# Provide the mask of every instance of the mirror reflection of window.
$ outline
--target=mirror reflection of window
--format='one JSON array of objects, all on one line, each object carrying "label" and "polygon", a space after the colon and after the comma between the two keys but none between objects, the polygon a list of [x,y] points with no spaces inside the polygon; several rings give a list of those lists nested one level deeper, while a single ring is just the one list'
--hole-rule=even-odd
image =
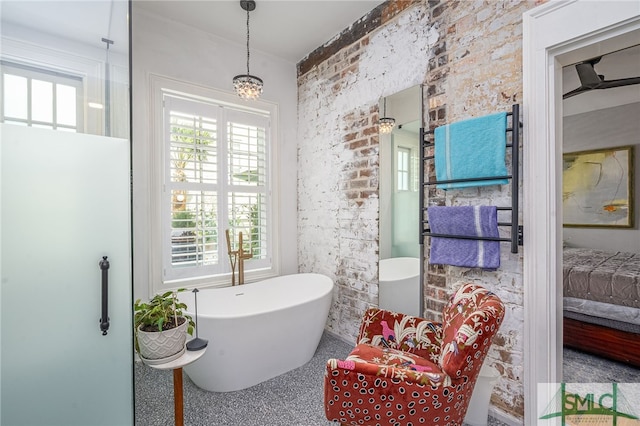
[{"label": "mirror reflection of window", "polygon": [[[422,124],[422,87],[417,85],[379,99],[379,111],[384,114],[384,105],[386,100],[386,116],[395,118],[396,125],[390,133],[380,133],[379,170],[379,213],[379,260],[399,257],[411,257],[417,259],[420,255],[419,233],[420,207],[419,173],[420,169],[419,154],[419,137]],[[419,301],[419,291],[416,285],[416,293],[410,297]]]},{"label": "mirror reflection of window", "polygon": [[389,95],[379,101],[379,109],[384,115],[395,118],[396,125],[390,133],[380,133],[379,169],[380,173],[379,190],[380,213],[379,218],[379,280],[378,297],[379,307],[418,316],[423,310],[421,275],[421,253],[419,225],[421,213],[420,200],[420,131],[423,112],[422,99],[423,87],[417,85]]},{"label": "mirror reflection of window", "polygon": [[397,191],[409,191],[410,171],[410,159],[411,149],[404,147],[398,147],[397,152]]},{"label": "mirror reflection of window", "polygon": [[5,123],[74,132],[82,131],[82,106],[80,102],[82,98],[82,81],[80,77],[28,66],[7,63],[3,61],[1,65],[2,85],[4,89],[1,93],[2,105],[0,121]]}]

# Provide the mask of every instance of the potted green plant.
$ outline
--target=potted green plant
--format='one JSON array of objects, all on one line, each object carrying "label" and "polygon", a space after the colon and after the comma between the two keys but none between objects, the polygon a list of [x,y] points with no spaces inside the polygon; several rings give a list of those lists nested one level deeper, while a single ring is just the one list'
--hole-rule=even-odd
[{"label": "potted green plant", "polygon": [[187,308],[186,304],[178,300],[177,293],[187,290],[183,288],[176,291],[168,291],[164,293],[155,295],[148,303],[142,303],[140,298],[134,302],[134,339],[135,347],[142,359],[147,363],[162,363],[175,359],[184,353],[187,333],[192,335],[195,324],[190,316],[184,313]]}]

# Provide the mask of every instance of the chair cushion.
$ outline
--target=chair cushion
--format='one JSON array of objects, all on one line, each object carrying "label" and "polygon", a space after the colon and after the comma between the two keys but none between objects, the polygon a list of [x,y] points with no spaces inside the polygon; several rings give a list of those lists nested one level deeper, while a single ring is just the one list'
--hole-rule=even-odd
[{"label": "chair cushion", "polygon": [[442,385],[450,385],[450,380],[438,365],[418,355],[394,349],[368,344],[358,344],[340,367],[354,370],[357,362],[357,370],[366,374],[377,376],[389,377],[401,380],[409,380],[417,383],[428,384],[435,387]]},{"label": "chair cushion", "polygon": [[443,313],[443,344],[440,362],[443,371],[453,378],[460,378],[463,374],[471,375],[481,368],[482,362],[472,362],[475,360],[484,359],[482,352],[487,351],[490,344],[490,337],[484,336],[492,336],[498,327],[504,314],[504,306],[498,297],[489,291],[479,286],[470,283],[462,286],[451,298]]}]

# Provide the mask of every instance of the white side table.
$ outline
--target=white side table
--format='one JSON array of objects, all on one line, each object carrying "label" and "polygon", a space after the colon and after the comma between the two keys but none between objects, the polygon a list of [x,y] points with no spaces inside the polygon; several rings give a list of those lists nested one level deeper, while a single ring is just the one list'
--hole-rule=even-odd
[{"label": "white side table", "polygon": [[184,426],[183,401],[183,367],[199,359],[206,352],[206,347],[197,351],[190,351],[186,350],[184,354],[178,358],[172,361],[160,364],[146,364],[151,367],[161,370],[173,370],[174,400],[174,406],[175,426]]}]

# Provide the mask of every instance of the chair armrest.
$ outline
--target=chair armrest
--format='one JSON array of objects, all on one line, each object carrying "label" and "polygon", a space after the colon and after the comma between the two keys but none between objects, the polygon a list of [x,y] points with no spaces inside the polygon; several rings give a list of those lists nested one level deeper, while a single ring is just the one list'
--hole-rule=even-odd
[{"label": "chair armrest", "polygon": [[442,386],[452,386],[451,378],[438,367],[434,365],[434,367],[427,370],[422,368],[418,370],[402,366],[397,366],[358,361],[347,358],[347,360],[329,359],[326,366],[326,373],[328,377],[333,377],[333,370],[341,370],[355,375],[360,374],[369,377],[372,383],[379,379],[384,378],[403,381],[406,384],[413,384],[426,385],[435,388]]},{"label": "chair armrest", "polygon": [[377,308],[369,308],[364,315],[357,342],[387,347],[415,354],[427,359],[433,359],[435,355],[439,355],[442,343],[443,335],[441,323],[432,322],[426,319],[407,315]]}]

